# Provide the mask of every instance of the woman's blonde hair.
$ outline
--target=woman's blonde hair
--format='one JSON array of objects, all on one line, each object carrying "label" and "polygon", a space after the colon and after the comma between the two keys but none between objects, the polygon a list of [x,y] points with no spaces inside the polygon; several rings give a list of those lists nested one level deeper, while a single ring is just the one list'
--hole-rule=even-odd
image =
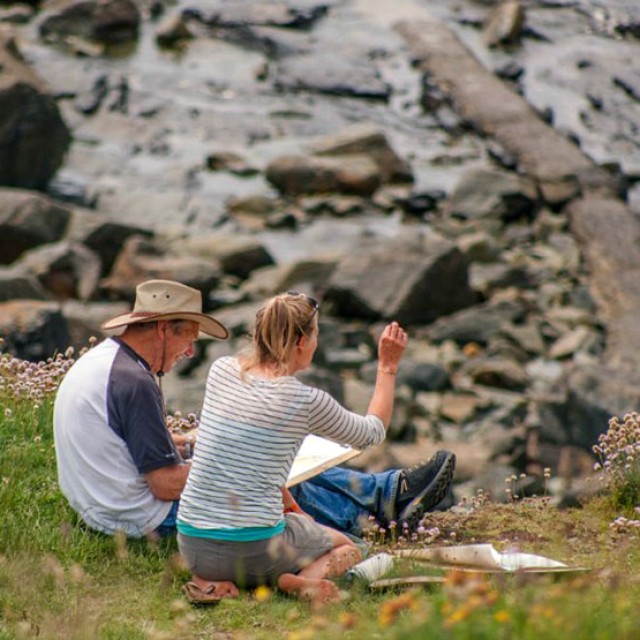
[{"label": "woman's blonde hair", "polygon": [[315,325],[314,320],[320,307],[315,300],[307,295],[294,292],[288,292],[273,297],[257,312],[253,334],[253,343],[251,351],[241,357],[241,369],[243,373],[254,367],[268,365],[276,375],[286,375],[290,355],[300,337],[304,335],[309,336]]}]

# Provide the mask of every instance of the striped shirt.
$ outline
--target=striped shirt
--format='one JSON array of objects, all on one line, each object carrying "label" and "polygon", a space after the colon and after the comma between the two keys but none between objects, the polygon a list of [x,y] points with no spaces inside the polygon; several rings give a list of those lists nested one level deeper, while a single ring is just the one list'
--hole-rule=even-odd
[{"label": "striped shirt", "polygon": [[361,449],[381,443],[386,435],[382,420],[375,415],[362,416],[348,411],[324,391],[308,386],[291,376],[268,379],[259,378],[246,374],[242,380],[238,359],[225,356],[214,362],[209,373],[192,467],[180,501],[179,522],[188,526],[184,529],[235,529],[251,527],[274,527],[284,519],[281,487],[285,486],[292,463],[305,436],[312,433]]}]

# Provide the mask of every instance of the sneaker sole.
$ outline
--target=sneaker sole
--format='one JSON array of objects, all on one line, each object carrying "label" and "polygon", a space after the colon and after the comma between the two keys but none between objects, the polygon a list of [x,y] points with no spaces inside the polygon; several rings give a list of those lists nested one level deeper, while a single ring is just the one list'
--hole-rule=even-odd
[{"label": "sneaker sole", "polygon": [[442,464],[436,476],[424,491],[419,494],[410,504],[405,507],[398,517],[398,522],[402,528],[406,522],[410,530],[414,529],[423,515],[425,511],[435,506],[443,500],[447,494],[452,482],[455,469],[456,458],[453,453],[447,452],[445,461]]}]

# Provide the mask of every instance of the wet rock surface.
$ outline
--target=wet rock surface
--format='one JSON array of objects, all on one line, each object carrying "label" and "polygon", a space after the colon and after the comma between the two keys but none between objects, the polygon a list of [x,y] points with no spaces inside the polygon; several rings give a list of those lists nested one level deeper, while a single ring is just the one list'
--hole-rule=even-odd
[{"label": "wet rock surface", "polygon": [[[152,277],[176,278],[201,289],[207,308],[228,325],[234,337],[229,343],[203,342],[199,357],[163,382],[170,410],[199,411],[209,361],[241,347],[263,297],[294,288],[321,299],[321,340],[314,368],[305,375],[356,410],[364,410],[373,384],[376,338],[388,318],[407,323],[413,341],[398,376],[398,396],[389,442],[353,461],[365,469],[410,464],[445,446],[458,452],[462,492],[497,485],[512,472],[539,473],[547,465],[568,478],[585,472],[589,449],[612,415],[637,409],[640,293],[637,285],[640,200],[640,68],[640,8],[625,0],[562,2],[457,2],[455,6],[433,0],[232,1],[159,3],[86,0],[4,17],[8,60],[0,69],[0,101],[12,85],[17,64],[39,98],[0,107],[0,141],[11,140],[12,163],[0,143],[0,333],[12,353],[35,360],[99,334],[99,323],[128,307],[138,281]],[[25,135],[24,105],[44,110],[56,122]]]}]

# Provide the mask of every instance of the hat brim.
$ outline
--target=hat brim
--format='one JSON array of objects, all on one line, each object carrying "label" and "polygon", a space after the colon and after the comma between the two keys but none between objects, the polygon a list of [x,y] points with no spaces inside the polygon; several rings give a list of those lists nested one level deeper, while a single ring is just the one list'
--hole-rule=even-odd
[{"label": "hat brim", "polygon": [[172,313],[160,313],[141,316],[133,313],[121,315],[104,322],[101,326],[103,330],[110,330],[133,324],[152,322],[163,320],[183,320],[196,322],[199,326],[200,331],[212,337],[220,339],[227,339],[229,336],[229,332],[223,324],[211,317],[204,314],[193,312],[174,312]]}]

